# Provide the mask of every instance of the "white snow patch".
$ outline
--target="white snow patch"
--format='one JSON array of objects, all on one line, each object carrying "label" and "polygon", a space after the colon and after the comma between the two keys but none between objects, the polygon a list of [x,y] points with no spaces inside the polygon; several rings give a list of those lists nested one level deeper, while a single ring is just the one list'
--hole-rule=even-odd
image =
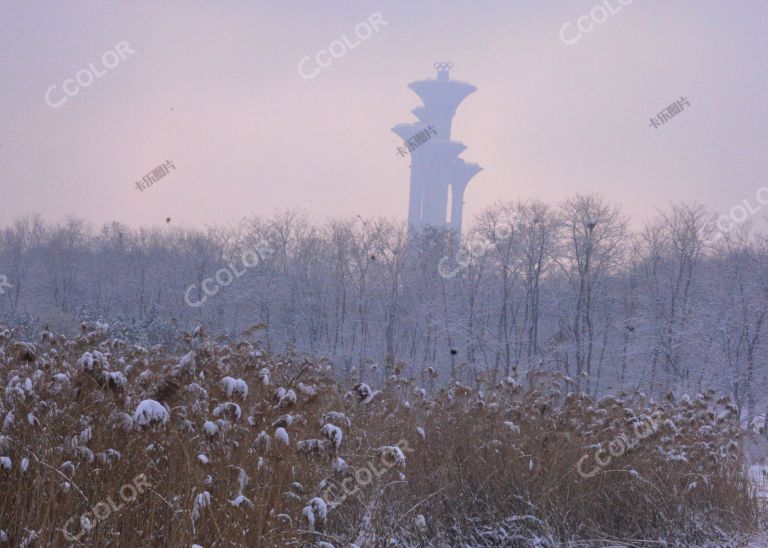
[{"label": "white snow patch", "polygon": [[13,425],[15,421],[15,419],[14,415],[12,411],[9,411],[6,415],[3,424],[2,430],[5,431],[9,430]]},{"label": "white snow patch", "polygon": [[284,387],[279,387],[277,393],[277,398],[280,406],[286,406],[291,404],[295,404],[297,400],[297,395],[293,389],[288,389],[287,391]]},{"label": "white snow patch", "polygon": [[300,392],[309,397],[315,396],[318,392],[317,388],[313,385],[306,385],[300,382],[298,385],[298,388]]},{"label": "white snow patch", "polygon": [[142,401],[137,407],[133,417],[133,421],[140,426],[146,426],[156,421],[164,424],[168,422],[169,418],[169,413],[166,407],[154,400],[148,399]]},{"label": "white snow patch", "polygon": [[240,405],[233,402],[225,402],[216,406],[213,411],[213,416],[217,417],[222,414],[231,409],[234,410],[235,419],[237,420],[241,417],[242,413]]},{"label": "white snow patch", "polygon": [[289,437],[287,432],[284,427],[280,427],[276,429],[275,434],[275,438],[276,438],[287,446],[289,445]]},{"label": "white snow patch", "polygon": [[327,519],[327,506],[325,502],[322,498],[318,497],[313,497],[309,502],[309,504],[312,508],[316,516],[323,520]]},{"label": "white snow patch", "polygon": [[377,391],[373,391],[369,385],[365,383],[359,383],[352,388],[357,393],[360,404],[366,404],[370,403],[379,392]]},{"label": "white snow patch", "polygon": [[248,396],[248,387],[245,381],[241,379],[237,379],[227,376],[222,379],[221,383],[228,397],[232,397],[234,393],[244,399]]},{"label": "white snow patch", "polygon": [[311,507],[312,506],[307,506],[303,508],[302,514],[307,520],[310,530],[314,530],[315,524],[315,516]]},{"label": "white snow patch", "polygon": [[253,503],[249,499],[243,495],[239,495],[232,500],[228,501],[233,507],[240,508],[241,505],[245,503],[245,504],[253,508]]},{"label": "white snow patch", "polygon": [[206,420],[203,426],[203,429],[208,436],[211,437],[215,436],[218,432],[218,428],[215,423]]},{"label": "white snow patch", "polygon": [[338,456],[332,463],[332,468],[334,472],[341,473],[345,473],[349,468],[344,459]]},{"label": "white snow patch", "polygon": [[211,496],[208,491],[204,491],[198,495],[195,499],[191,515],[193,521],[196,522],[199,518],[201,514],[203,509],[210,506]]},{"label": "white snow patch", "polygon": [[341,429],[330,423],[328,423],[323,426],[321,431],[324,436],[331,441],[334,447],[338,449],[339,448],[343,438],[343,434]]},{"label": "white snow patch", "polygon": [[333,423],[346,425],[347,427],[351,427],[351,421],[344,413],[336,411],[329,411],[322,415],[322,422],[329,422]]},{"label": "white snow patch", "polygon": [[109,372],[108,377],[109,381],[115,386],[119,388],[124,388],[128,383],[127,379],[123,373],[118,371],[113,372]]},{"label": "white snow patch", "polygon": [[417,528],[421,531],[427,530],[426,529],[426,522],[425,518],[422,514],[418,514],[414,519],[414,522]]},{"label": "white snow patch", "polygon": [[383,446],[378,450],[386,459],[387,464],[391,464],[392,466],[396,466],[405,467],[406,460],[404,455],[400,448],[395,446]]},{"label": "white snow patch", "polygon": [[78,365],[82,367],[86,371],[93,371],[94,360],[93,355],[89,352],[85,352],[78,361]]},{"label": "white snow patch", "polygon": [[270,370],[267,368],[263,368],[260,372],[261,381],[263,386],[269,386],[270,382]]}]

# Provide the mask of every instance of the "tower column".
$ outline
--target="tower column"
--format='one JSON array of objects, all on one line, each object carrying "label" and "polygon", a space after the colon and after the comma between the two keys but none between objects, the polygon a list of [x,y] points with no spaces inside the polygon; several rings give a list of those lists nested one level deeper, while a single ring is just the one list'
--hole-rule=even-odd
[{"label": "tower column", "polygon": [[463,205],[464,192],[466,188],[466,183],[453,183],[451,186],[451,196],[452,200],[451,205],[451,216],[450,225],[451,229],[460,234],[462,225]]}]

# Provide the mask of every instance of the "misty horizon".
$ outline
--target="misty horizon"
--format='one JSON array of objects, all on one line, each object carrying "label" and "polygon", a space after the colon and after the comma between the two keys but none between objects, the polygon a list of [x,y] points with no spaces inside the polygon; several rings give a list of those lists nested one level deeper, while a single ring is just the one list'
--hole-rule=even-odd
[{"label": "misty horizon", "polygon": [[[435,60],[451,60],[456,65],[450,77],[478,86],[455,116],[453,137],[469,147],[464,155],[484,167],[466,190],[465,224],[495,201],[532,200],[555,202],[576,192],[596,193],[621,206],[639,227],[667,204],[696,201],[721,214],[753,197],[768,180],[764,151],[768,140],[768,113],[764,98],[768,37],[757,29],[766,27],[768,8],[760,2],[741,2],[736,7],[704,2],[689,10],[685,3],[656,1],[621,3],[615,0],[604,23],[578,22],[595,4],[579,1],[560,8],[513,5],[461,2],[445,7],[439,3],[339,3],[326,9],[304,1],[289,9],[272,3],[235,4],[228,10],[203,5],[138,3],[130,8],[101,5],[7,2],[14,16],[0,23],[6,82],[0,105],[0,173],[2,177],[1,224],[34,212],[56,221],[73,214],[98,224],[115,221],[134,227],[163,224],[167,217],[186,227],[231,223],[251,214],[264,216],[290,208],[304,209],[315,221],[355,215],[406,220],[409,160],[394,153],[401,142],[388,129],[407,120],[417,100],[407,83],[432,76]],[[134,183],[166,160],[177,165],[171,176],[143,193]],[[667,124],[653,129],[648,120],[683,96],[691,105]],[[93,65],[96,80],[69,98],[62,91],[63,82]],[[341,57],[320,57],[325,66],[311,80],[300,75],[316,73],[316,54],[338,39],[349,44]],[[381,21],[370,35],[359,25],[377,12]],[[118,64],[108,53],[120,43],[125,48]],[[52,109],[45,95],[52,85],[51,102],[68,101]]]}]

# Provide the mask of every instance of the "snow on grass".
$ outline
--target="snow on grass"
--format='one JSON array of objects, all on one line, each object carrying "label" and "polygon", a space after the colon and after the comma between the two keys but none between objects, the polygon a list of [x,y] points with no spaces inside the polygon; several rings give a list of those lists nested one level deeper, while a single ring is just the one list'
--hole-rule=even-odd
[{"label": "snow on grass", "polygon": [[288,389],[287,391],[284,387],[279,387],[276,395],[278,402],[279,407],[286,407],[290,405],[296,404],[297,400],[297,395],[293,389]]},{"label": "snow on grass", "polygon": [[330,423],[328,423],[323,426],[321,431],[324,436],[329,440],[330,440],[333,446],[338,449],[340,446],[343,438],[343,434],[341,429]]},{"label": "snow on grass", "polygon": [[336,411],[330,411],[322,414],[322,422],[327,423],[344,424],[347,428],[351,427],[351,421],[344,413]]},{"label": "snow on grass", "polygon": [[78,365],[82,367],[86,371],[93,371],[94,360],[93,355],[89,352],[85,352],[78,361]]},{"label": "snow on grass", "polygon": [[169,418],[169,413],[166,407],[154,400],[148,399],[142,401],[137,407],[133,417],[134,423],[142,427],[148,426],[152,423],[157,422],[164,424],[168,422]]},{"label": "snow on grass", "polygon": [[301,393],[308,397],[312,397],[317,395],[318,391],[316,386],[312,385],[306,385],[300,382],[298,385],[298,388]]},{"label": "snow on grass", "polygon": [[260,376],[262,383],[263,386],[269,386],[270,384],[271,377],[270,376],[270,370],[267,368],[262,368],[260,372]]},{"label": "snow on grass", "polygon": [[357,394],[358,400],[361,404],[369,404],[379,392],[377,391],[373,391],[369,385],[365,383],[359,383],[353,387],[353,391]]},{"label": "snow on grass", "polygon": [[233,402],[225,402],[216,406],[213,411],[213,416],[218,417],[221,415],[225,415],[230,414],[232,419],[236,420],[240,419],[242,413],[240,405]]},{"label": "snow on grass", "polygon": [[195,498],[191,515],[193,522],[198,521],[204,509],[210,506],[211,500],[211,494],[207,491],[203,491],[195,497]]},{"label": "snow on grass", "polygon": [[376,450],[382,457],[385,462],[393,466],[397,466],[404,467],[406,462],[405,456],[399,447],[393,446],[384,446]]},{"label": "snow on grass", "polygon": [[234,395],[236,395],[244,399],[248,396],[248,385],[244,380],[226,376],[221,381],[222,386],[229,399]]},{"label": "snow on grass", "polygon": [[253,505],[252,501],[243,495],[237,495],[233,500],[227,501],[230,505],[236,508],[240,508],[244,504],[245,504],[253,509]]},{"label": "snow on grass", "polygon": [[211,437],[215,436],[218,432],[218,428],[216,424],[210,421],[205,421],[203,428],[207,436]]},{"label": "snow on grass", "polygon": [[275,438],[282,442],[284,445],[288,446],[289,444],[289,437],[287,432],[284,427],[280,427],[276,429],[275,434]]}]

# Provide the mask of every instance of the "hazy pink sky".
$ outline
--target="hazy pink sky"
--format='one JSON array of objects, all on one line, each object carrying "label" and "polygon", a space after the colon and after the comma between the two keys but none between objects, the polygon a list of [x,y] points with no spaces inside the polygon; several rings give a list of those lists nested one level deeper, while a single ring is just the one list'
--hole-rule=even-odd
[{"label": "hazy pink sky", "polygon": [[[617,203],[638,223],[670,201],[697,200],[721,212],[753,196],[759,187],[768,185],[768,3],[763,0],[635,0],[625,7],[617,0],[606,0],[617,12],[569,47],[558,37],[564,24],[590,12],[598,1],[331,1],[113,2],[0,0],[0,227],[22,215],[37,212],[54,221],[72,213],[98,224],[114,219],[133,226],[163,224],[166,216],[185,226],[233,222],[252,213],[267,215],[294,206],[316,218],[382,215],[404,221],[407,213],[409,160],[395,154],[399,141],[389,128],[415,119],[410,111],[420,103],[407,83],[434,75],[433,61],[453,60],[452,78],[470,82],[479,88],[458,108],[452,135],[468,147],[461,157],[484,166],[466,190],[465,222],[494,201],[535,198],[554,203],[576,193],[596,192]],[[308,81],[298,75],[297,64],[346,34],[376,11],[389,24]],[[62,82],[93,62],[99,69],[102,55],[124,40],[137,52],[56,109],[46,105],[45,92],[55,84],[60,98]],[[649,118],[682,96],[692,105],[657,130],[649,126]],[[134,183],[167,159],[178,168],[148,190],[139,193]]]}]

